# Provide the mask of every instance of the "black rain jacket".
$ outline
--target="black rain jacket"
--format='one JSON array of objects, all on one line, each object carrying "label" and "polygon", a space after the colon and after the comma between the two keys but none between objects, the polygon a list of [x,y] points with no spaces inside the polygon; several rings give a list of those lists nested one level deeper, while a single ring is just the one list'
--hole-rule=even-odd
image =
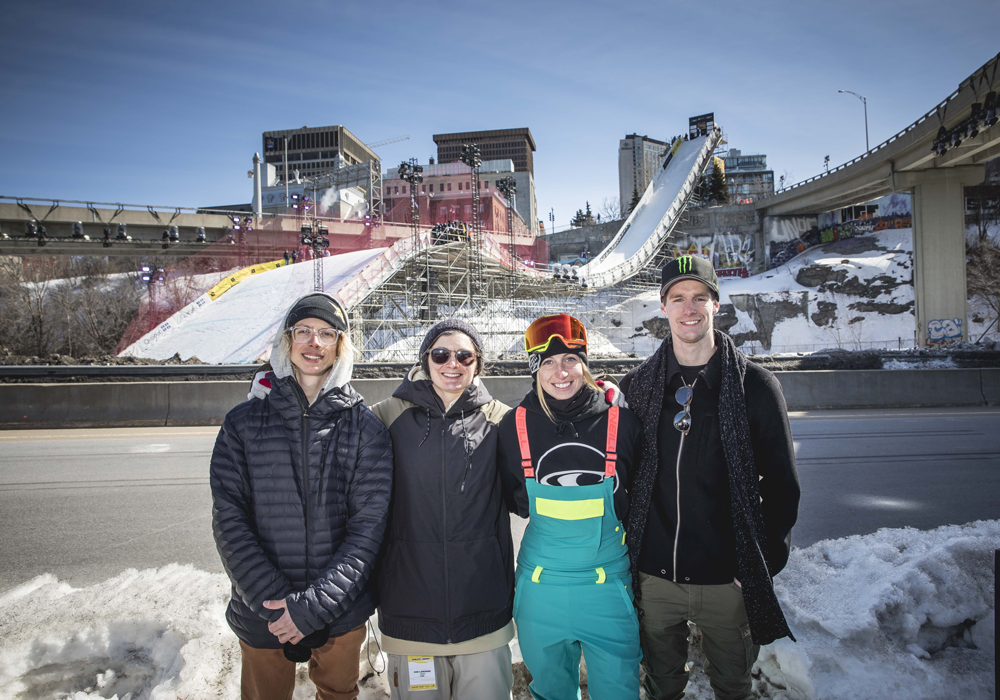
[{"label": "black rain jacket", "polygon": [[226,619],[240,640],[255,648],[278,648],[282,646],[267,627],[268,621],[280,618],[282,611],[263,608],[263,601],[285,599],[291,619],[304,635],[328,625],[331,636],[340,635],[363,624],[376,608],[377,594],[372,575],[384,533],[392,487],[392,447],[388,432],[349,384],[323,393],[310,406],[293,376],[273,379],[270,394],[262,400],[251,400],[237,406],[225,418],[211,460],[210,483],[213,496],[213,534],[226,571],[234,585]]},{"label": "black rain jacket", "polygon": [[384,561],[379,571],[379,628],[387,635],[398,639],[438,644],[460,643],[497,631],[509,623],[512,616],[514,560],[509,517],[503,504],[496,458],[498,422],[509,407],[493,399],[481,382],[473,382],[448,410],[434,391],[430,380],[415,367],[390,398],[374,406],[373,410],[389,427],[395,455],[394,493]]}]

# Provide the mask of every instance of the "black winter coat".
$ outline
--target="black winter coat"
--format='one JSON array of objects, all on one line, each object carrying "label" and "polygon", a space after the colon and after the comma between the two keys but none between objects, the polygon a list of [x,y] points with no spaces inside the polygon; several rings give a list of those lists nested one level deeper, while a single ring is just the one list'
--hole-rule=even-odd
[{"label": "black winter coat", "polygon": [[304,635],[328,625],[332,637],[362,625],[375,609],[377,598],[372,574],[385,530],[392,483],[392,449],[387,429],[362,403],[362,398],[348,385],[324,393],[310,406],[293,376],[273,380],[268,398],[243,402],[227,414],[212,455],[210,479],[213,501],[213,533],[225,568],[234,586],[226,618],[240,640],[255,648],[278,648],[282,646],[267,627],[268,620],[277,620],[283,611],[263,608],[263,601],[285,599],[291,619]]},{"label": "black winter coat", "polygon": [[493,399],[482,384],[472,383],[446,412],[430,381],[412,371],[390,398],[372,409],[389,427],[395,454],[394,492],[384,561],[379,569],[379,626],[384,634],[398,639],[438,644],[457,644],[494,632],[506,626],[512,617],[514,561],[509,517],[503,505],[496,460],[497,422],[509,407]]}]

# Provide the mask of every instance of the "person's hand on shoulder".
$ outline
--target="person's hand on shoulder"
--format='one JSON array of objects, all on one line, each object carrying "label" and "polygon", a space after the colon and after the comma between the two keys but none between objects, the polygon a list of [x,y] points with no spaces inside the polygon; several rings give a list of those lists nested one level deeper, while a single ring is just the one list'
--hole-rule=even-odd
[{"label": "person's hand on shoulder", "polygon": [[613,379],[607,376],[602,377],[602,378],[595,380],[598,386],[604,394],[608,404],[622,408],[629,408],[625,398],[624,393]]},{"label": "person's hand on shoulder", "polygon": [[269,371],[260,371],[254,375],[250,391],[247,397],[248,400],[253,399],[263,399],[268,396],[271,389],[271,380],[273,377],[273,372]]}]

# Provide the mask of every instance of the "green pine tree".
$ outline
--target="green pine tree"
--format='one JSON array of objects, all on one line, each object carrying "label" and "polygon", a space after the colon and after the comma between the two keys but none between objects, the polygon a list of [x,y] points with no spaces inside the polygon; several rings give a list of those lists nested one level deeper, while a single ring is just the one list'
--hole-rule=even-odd
[{"label": "green pine tree", "polygon": [[718,159],[714,162],[709,184],[709,197],[721,205],[728,204],[729,200],[729,195],[728,184],[725,179],[723,169],[719,167]]},{"label": "green pine tree", "polygon": [[628,213],[631,213],[635,208],[638,204],[640,200],[640,196],[638,192],[637,187],[634,187],[632,199],[629,205]]}]

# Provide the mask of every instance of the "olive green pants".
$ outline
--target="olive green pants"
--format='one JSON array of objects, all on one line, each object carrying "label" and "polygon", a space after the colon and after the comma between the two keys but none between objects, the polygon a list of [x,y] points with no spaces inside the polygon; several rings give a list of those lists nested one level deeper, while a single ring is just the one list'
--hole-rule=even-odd
[{"label": "olive green pants", "polygon": [[717,700],[746,700],[751,698],[751,669],[759,654],[759,646],[753,644],[741,590],[736,584],[714,585],[679,584],[639,572],[641,599],[636,601],[643,614],[640,631],[640,639],[643,655],[642,666],[645,673],[643,684],[647,700],[679,700],[683,698],[689,675],[686,666],[688,650],[688,621],[697,625],[702,634],[702,649],[708,661],[706,671]]}]

